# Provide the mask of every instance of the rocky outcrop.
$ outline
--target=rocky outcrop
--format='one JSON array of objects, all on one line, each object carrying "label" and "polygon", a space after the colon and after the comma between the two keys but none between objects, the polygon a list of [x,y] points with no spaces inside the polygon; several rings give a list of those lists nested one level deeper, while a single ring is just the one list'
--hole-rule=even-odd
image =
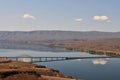
[{"label": "rocky outcrop", "polygon": [[0,63],[0,80],[77,80],[72,78],[72,77],[62,75],[58,70],[54,70],[54,69],[47,68],[44,66],[33,64],[25,62],[21,62],[13,61],[7,62],[7,63],[3,61],[4,62],[0,61],[3,63]]}]

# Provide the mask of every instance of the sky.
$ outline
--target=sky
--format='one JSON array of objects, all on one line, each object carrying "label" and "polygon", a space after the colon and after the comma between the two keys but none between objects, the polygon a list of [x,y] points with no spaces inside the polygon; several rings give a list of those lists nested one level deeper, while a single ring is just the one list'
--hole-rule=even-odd
[{"label": "sky", "polygon": [[42,30],[56,30],[75,31],[97,31],[112,32],[116,32],[120,31],[120,0],[0,0],[0,31],[23,31]]}]

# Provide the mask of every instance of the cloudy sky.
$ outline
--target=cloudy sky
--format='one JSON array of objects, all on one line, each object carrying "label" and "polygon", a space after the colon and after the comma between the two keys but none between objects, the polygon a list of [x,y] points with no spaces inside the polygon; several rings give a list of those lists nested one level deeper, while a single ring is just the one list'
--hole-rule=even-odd
[{"label": "cloudy sky", "polygon": [[0,0],[0,31],[22,31],[41,30],[54,30],[81,31],[106,31],[113,32],[120,31],[120,9],[120,0]]}]

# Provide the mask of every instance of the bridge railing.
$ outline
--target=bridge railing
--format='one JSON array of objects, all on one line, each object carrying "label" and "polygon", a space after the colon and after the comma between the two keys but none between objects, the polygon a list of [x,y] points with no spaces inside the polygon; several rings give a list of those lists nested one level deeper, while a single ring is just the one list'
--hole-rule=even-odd
[{"label": "bridge railing", "polygon": [[120,57],[115,56],[113,57],[0,57],[1,59],[12,60],[18,61],[29,62],[44,62],[57,61],[67,60],[80,59],[88,59],[101,58],[120,58]]}]

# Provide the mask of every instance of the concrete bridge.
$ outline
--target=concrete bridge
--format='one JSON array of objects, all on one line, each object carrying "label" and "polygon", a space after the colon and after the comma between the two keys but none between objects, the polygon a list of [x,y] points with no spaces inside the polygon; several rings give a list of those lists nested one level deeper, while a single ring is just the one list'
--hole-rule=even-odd
[{"label": "concrete bridge", "polygon": [[30,62],[34,63],[35,62],[44,62],[57,61],[69,60],[80,59],[91,59],[104,58],[120,58],[120,57],[115,56],[113,57],[0,57],[1,59],[12,60],[19,61]]}]

